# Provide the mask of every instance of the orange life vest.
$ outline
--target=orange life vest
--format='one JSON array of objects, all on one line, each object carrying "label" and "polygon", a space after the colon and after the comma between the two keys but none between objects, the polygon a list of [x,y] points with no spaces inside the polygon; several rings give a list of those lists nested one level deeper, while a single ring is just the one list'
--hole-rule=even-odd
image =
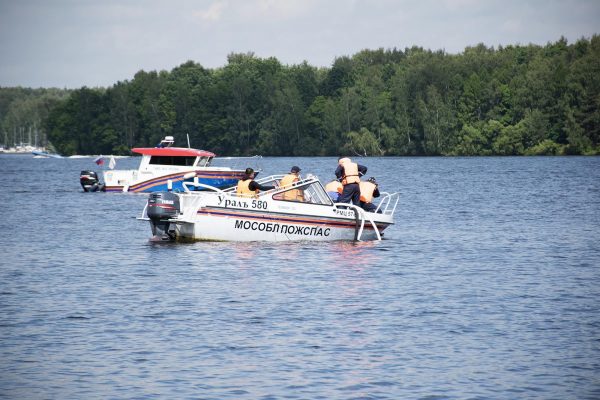
[{"label": "orange life vest", "polygon": [[325,191],[328,192],[335,192],[342,193],[343,189],[343,187],[342,183],[336,180],[329,182],[325,187]]},{"label": "orange life vest", "polygon": [[371,203],[373,199],[373,194],[375,190],[377,187],[376,185],[372,183],[367,181],[368,182],[361,182],[359,183],[360,191],[360,201],[367,203]]},{"label": "orange life vest", "polygon": [[345,185],[353,183],[359,183],[360,181],[358,168],[358,164],[351,162],[348,158],[348,161],[343,163],[342,165],[344,169],[344,175],[341,183],[345,186]]},{"label": "orange life vest", "polygon": [[245,179],[247,180],[239,180],[237,186],[237,196],[242,197],[254,197],[258,194],[258,190],[253,191],[249,189],[249,184],[254,180],[250,179]]},{"label": "orange life vest", "polygon": [[[294,190],[289,190],[282,193],[282,199],[285,200],[300,201],[304,201],[304,197],[302,191],[297,189],[292,189]],[[280,187],[291,187],[293,183],[299,181],[298,177],[294,174],[288,174],[281,179],[280,184],[279,182]]]}]

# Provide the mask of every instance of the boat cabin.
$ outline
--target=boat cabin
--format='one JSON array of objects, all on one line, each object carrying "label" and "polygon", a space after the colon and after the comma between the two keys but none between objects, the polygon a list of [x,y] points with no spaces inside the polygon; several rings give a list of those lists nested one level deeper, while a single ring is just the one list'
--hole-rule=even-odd
[{"label": "boat cabin", "polygon": [[177,167],[189,168],[194,167],[200,167],[204,168],[209,167],[215,155],[214,153],[202,150],[187,148],[171,147],[170,145],[165,147],[145,148],[135,148],[131,151],[142,155],[142,159],[138,170],[147,170],[156,167],[173,167],[173,169],[178,169]]}]

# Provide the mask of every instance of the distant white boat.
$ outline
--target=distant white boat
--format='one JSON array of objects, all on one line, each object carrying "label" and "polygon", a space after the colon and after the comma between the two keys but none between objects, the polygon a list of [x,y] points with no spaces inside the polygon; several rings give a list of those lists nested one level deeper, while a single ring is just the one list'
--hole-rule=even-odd
[{"label": "distant white boat", "polygon": [[20,146],[13,147],[7,148],[0,148],[0,153],[9,154],[25,154],[32,153],[35,151],[39,152],[43,152],[46,151],[42,148],[32,146],[28,145],[22,145]]},{"label": "distant white boat", "polygon": [[62,158],[64,157],[60,155],[55,153],[49,153],[45,151],[41,151],[35,150],[30,152],[34,155],[34,158]]}]

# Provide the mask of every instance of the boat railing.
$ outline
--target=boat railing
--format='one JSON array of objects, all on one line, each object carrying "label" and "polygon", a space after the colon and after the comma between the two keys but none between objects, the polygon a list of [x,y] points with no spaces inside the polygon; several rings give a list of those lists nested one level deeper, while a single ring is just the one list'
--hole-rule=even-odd
[{"label": "boat railing", "polygon": [[365,222],[366,221],[370,222],[376,235],[378,241],[381,241],[381,235],[377,226],[372,217],[373,213],[367,212],[359,206],[349,203],[335,203],[333,207],[345,209],[350,209],[354,210],[356,222],[355,235],[354,241],[360,241],[364,230]]},{"label": "boat railing", "polygon": [[375,211],[375,212],[393,216],[399,200],[399,192],[390,193],[386,192],[381,192],[381,199]]},{"label": "boat railing", "polygon": [[218,159],[225,160],[251,160],[256,159],[261,160],[263,156],[259,155],[255,155],[253,156],[244,156],[228,157],[230,156],[224,157],[218,157]]},{"label": "boat railing", "polygon": [[[285,175],[271,175],[266,177],[261,178],[254,180],[258,183],[262,185],[275,186],[275,189],[267,191],[261,192],[260,191],[259,196],[263,196],[263,195],[272,193],[280,189],[279,182]],[[235,194],[237,187],[233,186],[222,190],[225,194]]]},{"label": "boat railing", "polygon": [[196,191],[190,190],[190,186],[196,188],[202,188],[212,192],[223,193],[224,191],[216,187],[206,184],[200,183],[198,179],[198,177],[194,177],[192,182],[186,181],[182,182],[182,186],[184,190],[187,193],[191,193]]},{"label": "boat railing", "polygon": [[226,157],[214,157],[211,161],[210,165],[214,167],[219,167],[222,162],[227,162],[227,167],[230,167],[232,169],[239,169],[243,170],[248,167],[252,167],[256,171],[263,171],[262,160],[262,155],[256,155],[254,156]]},{"label": "boat railing", "polygon": [[286,175],[281,174],[277,175],[273,175],[262,178],[255,180],[260,184],[273,185],[278,190],[286,189],[299,186],[315,181],[317,178],[310,174],[303,178],[297,181],[285,186],[280,186],[280,182]]},{"label": "boat railing", "polygon": [[271,175],[262,178],[256,179],[256,182],[262,185],[270,185],[275,186],[276,189],[279,189],[279,183],[281,180],[285,175]]}]

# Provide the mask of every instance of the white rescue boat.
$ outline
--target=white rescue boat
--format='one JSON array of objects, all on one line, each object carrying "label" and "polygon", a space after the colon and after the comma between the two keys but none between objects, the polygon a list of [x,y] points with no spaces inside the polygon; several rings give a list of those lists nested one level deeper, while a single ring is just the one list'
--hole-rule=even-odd
[{"label": "white rescue boat", "polygon": [[273,175],[256,181],[262,185],[276,187],[251,197],[237,196],[235,186],[224,190],[201,183],[197,180],[183,183],[184,193],[164,192],[151,193],[140,219],[150,221],[153,236],[152,240],[260,241],[292,241],[381,240],[384,230],[394,223],[393,217],[399,198],[399,194],[382,192],[376,212],[366,212],[362,208],[346,203],[334,203],[324,189],[318,178],[311,175],[291,185],[282,187],[278,184],[284,175]]}]

